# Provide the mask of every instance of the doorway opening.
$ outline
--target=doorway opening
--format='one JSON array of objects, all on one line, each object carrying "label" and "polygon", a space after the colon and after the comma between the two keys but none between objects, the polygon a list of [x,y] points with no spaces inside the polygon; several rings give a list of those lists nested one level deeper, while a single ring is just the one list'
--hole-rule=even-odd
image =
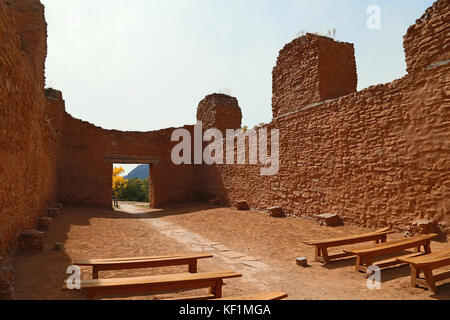
[{"label": "doorway opening", "polygon": [[112,201],[113,209],[119,209],[124,206],[131,205],[146,208],[150,208],[150,201],[151,197],[150,192],[150,164],[113,163],[112,170]]}]

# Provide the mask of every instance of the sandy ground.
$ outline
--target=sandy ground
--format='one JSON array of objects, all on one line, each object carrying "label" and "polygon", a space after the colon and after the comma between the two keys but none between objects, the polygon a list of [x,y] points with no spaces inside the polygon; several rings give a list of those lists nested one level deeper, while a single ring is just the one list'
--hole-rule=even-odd
[{"label": "sandy ground", "polygon": [[[211,259],[199,260],[199,272],[226,270],[235,270],[242,274],[242,278],[225,280],[224,296],[247,294],[268,291],[286,291],[292,300],[318,299],[450,299],[450,281],[443,282],[439,287],[439,294],[435,295],[423,289],[410,287],[410,271],[408,266],[383,270],[381,290],[369,290],[364,274],[354,272],[355,258],[332,262],[325,266],[314,261],[313,248],[303,244],[303,240],[319,239],[368,232],[369,230],[352,226],[322,227],[311,221],[295,218],[272,218],[263,213],[251,211],[239,211],[229,208],[221,208],[202,203],[186,203],[159,210],[150,210],[140,203],[122,203],[118,211],[88,208],[66,207],[62,216],[56,219],[45,236],[45,250],[37,253],[28,253],[12,257],[12,262],[16,272],[16,299],[85,299],[85,294],[78,291],[61,291],[63,281],[67,278],[66,269],[76,258],[106,258],[174,254],[207,251],[215,256]],[[186,272],[187,266],[165,268],[102,272],[100,278],[121,277]],[[117,297],[108,299],[162,299],[204,294],[206,290],[134,297]],[[296,258],[301,256],[308,258],[309,266],[305,268],[296,265]],[[432,250],[448,248],[448,243],[432,242]],[[82,279],[91,279],[91,268],[82,267]],[[55,242],[64,242],[64,251],[53,251]],[[392,234],[388,239],[400,239],[402,234]]]}]

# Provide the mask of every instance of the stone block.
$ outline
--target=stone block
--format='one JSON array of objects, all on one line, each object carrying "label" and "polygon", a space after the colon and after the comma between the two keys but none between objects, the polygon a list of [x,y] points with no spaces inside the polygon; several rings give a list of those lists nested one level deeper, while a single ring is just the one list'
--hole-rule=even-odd
[{"label": "stone block", "polygon": [[40,230],[49,230],[52,222],[52,218],[48,217],[38,217],[37,220],[37,229]]},{"label": "stone block", "polygon": [[300,257],[296,259],[297,266],[298,265],[303,267],[307,267],[308,265],[307,258],[303,257]]},{"label": "stone block", "polygon": [[343,222],[339,215],[335,214],[327,213],[323,213],[325,214],[315,215],[316,222],[320,225],[323,226],[336,226],[343,225]]},{"label": "stone block", "polygon": [[33,230],[25,230],[20,233],[20,234],[18,238],[18,247],[20,251],[35,250],[43,250],[44,246],[44,233],[39,231]]},{"label": "stone block", "polygon": [[413,222],[414,229],[419,233],[424,234],[436,233],[440,233],[441,231],[440,229],[437,221],[427,220],[419,220]]},{"label": "stone block", "polygon": [[268,209],[271,217],[275,217],[279,218],[281,217],[285,217],[284,211],[283,211],[282,207],[276,206],[275,206]]},{"label": "stone block", "polygon": [[63,208],[63,204],[59,203],[54,203],[48,207],[51,208],[59,208],[62,212]]},{"label": "stone block", "polygon": [[220,204],[220,200],[218,199],[212,199],[208,202],[212,205],[219,205]]},{"label": "stone block", "polygon": [[47,216],[52,218],[56,218],[60,216],[61,212],[61,209],[59,208],[47,208]]},{"label": "stone block", "polygon": [[249,206],[247,201],[244,200],[240,200],[236,202],[236,206],[237,210],[249,210]]}]

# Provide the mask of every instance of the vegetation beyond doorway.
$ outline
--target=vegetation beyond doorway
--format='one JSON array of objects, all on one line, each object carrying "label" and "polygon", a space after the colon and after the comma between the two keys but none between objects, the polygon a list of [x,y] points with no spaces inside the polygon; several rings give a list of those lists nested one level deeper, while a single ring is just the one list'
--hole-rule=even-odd
[{"label": "vegetation beyond doorway", "polygon": [[145,202],[149,202],[149,179],[147,174],[147,178],[142,179],[133,177],[132,178],[124,177],[123,175],[125,171],[123,167],[114,165],[113,170],[113,181],[112,185],[113,197],[119,201]]}]

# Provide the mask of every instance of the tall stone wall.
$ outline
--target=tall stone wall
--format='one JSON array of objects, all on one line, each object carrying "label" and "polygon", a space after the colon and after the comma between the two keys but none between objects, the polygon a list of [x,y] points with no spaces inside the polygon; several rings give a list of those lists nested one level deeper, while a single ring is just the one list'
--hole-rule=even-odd
[{"label": "tall stone wall", "polygon": [[[41,52],[35,55],[23,48],[34,48],[34,43],[46,43],[46,31],[43,22],[43,13],[35,1],[26,1],[31,5],[18,10],[18,5],[26,2],[10,1],[0,1],[0,141],[0,175],[2,179],[2,186],[0,192],[0,256],[6,256],[14,247],[15,240],[21,230],[34,227],[38,215],[44,214],[46,206],[51,202],[55,200],[57,175],[56,167],[58,147],[60,139],[46,119],[46,111],[47,99],[44,92],[44,80],[40,75],[44,64],[45,54]],[[33,30],[33,36],[29,38],[23,34],[23,24],[26,24],[26,30]],[[27,16],[30,20],[22,20],[22,16]],[[36,22],[36,28],[32,27]]]},{"label": "tall stone wall", "polygon": [[436,69],[423,71],[385,85],[380,85],[313,107],[304,108],[295,113],[274,120],[265,128],[280,130],[280,168],[278,174],[271,176],[261,176],[259,165],[225,165],[203,166],[204,179],[202,183],[205,198],[220,198],[222,202],[232,204],[241,199],[247,200],[252,208],[265,210],[272,206],[282,206],[288,214],[307,217],[326,212],[338,213],[345,221],[367,227],[380,227],[389,226],[395,229],[411,230],[415,221],[425,219],[441,222],[443,229],[447,228],[450,218],[450,130],[449,78],[450,64]]},{"label": "tall stone wall", "polygon": [[426,11],[422,17],[416,21],[416,23],[409,28],[404,38],[404,45],[408,72],[419,71],[431,64],[440,62],[450,60],[450,44],[449,40],[450,34],[450,0],[438,0],[429,8]]},{"label": "tall stone wall", "polygon": [[40,85],[44,88],[45,82],[45,61],[47,53],[47,25],[44,14],[44,7],[39,0],[4,0],[7,6],[16,23],[16,32],[20,39],[21,48],[27,55],[30,59],[33,67],[35,70],[35,74]]},{"label": "tall stone wall", "polygon": [[[63,144],[61,154],[61,167],[59,171],[59,200],[65,203],[80,205],[92,205],[106,207],[111,207],[112,191],[112,162],[106,160],[107,156],[114,155],[154,158],[158,158],[160,163],[151,164],[150,173],[150,204],[155,208],[171,202],[185,201],[198,199],[198,186],[195,181],[195,172],[197,168],[190,165],[173,165],[171,158],[171,150],[178,142],[171,142],[171,135],[175,128],[171,128],[152,132],[125,132],[113,130],[105,130],[87,122],[76,119],[65,113],[63,123]],[[186,129],[193,133],[193,126],[187,126]]]},{"label": "tall stone wall", "polygon": [[[46,31],[42,5],[36,0],[0,0],[0,108],[0,174],[2,178],[0,226],[0,255],[5,255],[22,229],[33,227],[37,216],[43,213],[48,203],[57,200],[70,204],[111,207],[112,163],[106,160],[108,155],[151,157],[160,158],[161,162],[152,164],[150,177],[151,205],[159,207],[172,202],[218,197],[228,204],[240,199],[247,199],[253,208],[263,210],[274,205],[280,205],[293,215],[309,217],[314,214],[329,211],[338,213],[347,221],[368,227],[389,226],[399,229],[410,229],[414,220],[427,218],[441,222],[443,227],[449,222],[450,196],[449,91],[449,65],[448,0],[438,0],[405,36],[405,50],[409,74],[402,79],[356,92],[357,80],[353,45],[310,34],[295,40],[282,50],[273,73],[273,120],[266,129],[280,129],[280,167],[277,176],[260,176],[260,166],[248,165],[173,165],[170,152],[177,142],[170,141],[173,128],[150,132],[125,132],[103,129],[72,117],[66,113],[61,92],[51,89],[44,91],[44,66],[46,51]],[[212,94],[200,104],[199,119],[207,123],[207,127],[239,128],[242,115],[235,98]],[[194,126],[185,126],[192,133]]]},{"label": "tall stone wall", "polygon": [[[265,210],[272,206],[282,206],[288,214],[304,217],[326,212],[339,213],[345,221],[368,227],[389,226],[398,230],[412,230],[417,220],[427,219],[441,224],[441,229],[448,232],[450,220],[450,82],[450,64],[446,61],[449,51],[448,15],[448,1],[437,1],[417,23],[410,28],[404,39],[409,75],[387,84],[374,86],[356,93],[356,77],[352,46],[313,35],[307,35],[288,44],[281,50],[273,75],[273,121],[264,127],[269,130],[277,128],[280,132],[280,168],[278,174],[271,176],[260,176],[260,165],[216,165],[203,167],[203,193],[205,198],[220,198],[222,202],[232,204],[241,199],[247,200],[254,209]],[[339,79],[328,81],[332,94],[320,90],[324,78],[340,72],[346,74],[342,79],[345,87],[338,88]],[[332,56],[341,55],[341,63],[334,65]],[[318,43],[323,40],[327,49],[325,54]]]},{"label": "tall stone wall", "polygon": [[207,95],[199,104],[197,111],[197,121],[201,122],[204,129],[216,128],[225,134],[226,129],[237,129],[241,128],[242,116],[241,108],[239,107],[238,100],[234,97],[223,94],[216,94]]},{"label": "tall stone wall", "polygon": [[304,36],[300,37],[289,43],[280,51],[276,65],[273,70],[273,88],[272,109],[274,118],[296,110],[301,106],[316,103],[327,99],[339,97],[356,91],[357,83],[356,65],[353,44],[334,41],[333,39],[308,33]]}]

